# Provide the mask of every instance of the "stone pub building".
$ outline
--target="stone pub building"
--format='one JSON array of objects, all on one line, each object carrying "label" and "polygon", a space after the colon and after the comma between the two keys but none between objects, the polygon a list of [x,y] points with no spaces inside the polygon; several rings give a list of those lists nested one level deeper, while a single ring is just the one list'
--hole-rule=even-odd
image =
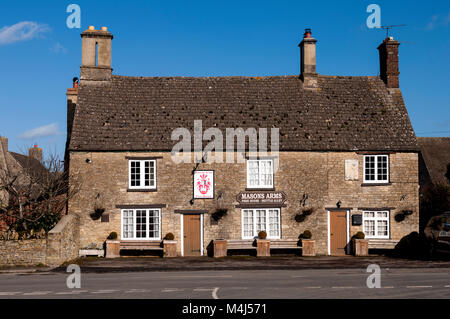
[{"label": "stone pub building", "polygon": [[[246,77],[133,77],[112,75],[111,56],[112,34],[103,26],[100,31],[90,26],[82,35],[82,58],[80,83],[67,91],[68,103],[68,123],[66,161],[71,183],[80,183],[80,191],[70,201],[67,213],[79,215],[80,247],[85,247],[92,243],[102,245],[111,232],[116,232],[121,244],[134,243],[151,246],[162,241],[167,233],[175,234],[177,254],[181,256],[205,255],[212,242],[217,239],[236,240],[252,240],[263,229],[270,241],[295,240],[306,230],[310,230],[316,246],[316,253],[322,255],[340,255],[348,253],[351,236],[363,230],[371,248],[393,248],[402,237],[418,229],[419,217],[418,146],[399,87],[398,41],[387,37],[379,46],[380,76],[337,76],[321,75],[316,72],[316,41],[307,28],[300,45],[300,74],[288,76]],[[198,163],[175,163],[170,153],[177,142],[170,138],[176,128],[188,128],[193,134],[195,120],[201,120],[203,129],[214,127],[223,131],[227,128],[279,129],[279,151],[277,155],[249,157],[248,149],[233,149],[234,163],[208,161],[209,155]],[[279,169],[273,169],[276,160]]]}]

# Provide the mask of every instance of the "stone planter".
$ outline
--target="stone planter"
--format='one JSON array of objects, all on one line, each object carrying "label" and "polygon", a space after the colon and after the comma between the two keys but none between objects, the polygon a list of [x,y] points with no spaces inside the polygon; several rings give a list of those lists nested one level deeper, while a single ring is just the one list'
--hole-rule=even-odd
[{"label": "stone planter", "polygon": [[226,257],[227,255],[227,242],[226,240],[218,239],[219,240],[214,240],[213,244],[214,246],[214,258]]},{"label": "stone planter", "polygon": [[163,240],[164,257],[168,257],[169,258],[173,257],[177,257],[177,241],[173,240]]},{"label": "stone planter", "polygon": [[269,257],[270,255],[270,240],[264,239],[258,239],[256,240],[257,244],[257,257]]},{"label": "stone planter", "polygon": [[102,250],[98,249],[80,249],[79,252],[79,257],[94,256],[100,257],[104,257],[105,255],[105,253],[103,249]]},{"label": "stone planter", "polygon": [[315,240],[310,240],[302,239],[302,256],[315,256]]},{"label": "stone planter", "polygon": [[106,240],[106,258],[115,258],[120,257],[120,241],[118,240]]},{"label": "stone planter", "polygon": [[355,256],[368,256],[368,247],[369,241],[366,239],[353,239],[353,252]]}]

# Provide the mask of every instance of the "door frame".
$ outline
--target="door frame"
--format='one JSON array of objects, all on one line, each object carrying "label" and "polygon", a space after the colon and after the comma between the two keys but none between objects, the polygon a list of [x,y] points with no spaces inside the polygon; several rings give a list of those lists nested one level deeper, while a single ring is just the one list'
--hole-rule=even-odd
[{"label": "door frame", "polygon": [[328,255],[331,255],[331,250],[330,252],[331,247],[330,236],[330,213],[337,212],[346,212],[346,232],[347,236],[346,237],[347,241],[346,252],[348,254],[350,254],[349,242],[350,238],[350,226],[349,219],[350,211],[347,209],[343,209],[341,210],[337,209],[335,210],[327,210],[327,249]]},{"label": "door frame", "polygon": [[[184,254],[184,225],[183,227],[184,219],[184,215],[192,215],[194,214],[184,213],[180,213],[180,219],[181,239],[180,237],[181,245],[181,255],[183,258]],[[203,230],[204,217],[202,213],[198,214],[198,213],[194,215],[201,215],[200,216],[200,248],[201,256],[205,255],[204,254],[203,251],[204,247],[203,242],[204,240],[203,235],[204,237]]]}]

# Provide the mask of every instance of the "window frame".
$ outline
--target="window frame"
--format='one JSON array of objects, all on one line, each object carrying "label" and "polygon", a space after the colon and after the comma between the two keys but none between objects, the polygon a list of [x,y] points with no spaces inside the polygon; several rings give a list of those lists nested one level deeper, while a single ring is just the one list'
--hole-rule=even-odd
[{"label": "window frame", "polygon": [[[364,155],[363,162],[363,183],[368,184],[389,184],[390,182],[390,159],[389,155],[385,154],[366,154],[368,155]],[[375,179],[373,180],[367,180],[366,175],[366,166],[367,158],[370,157],[374,157],[375,159],[374,163],[375,167]],[[387,168],[386,176],[386,180],[382,180],[378,178],[378,159],[380,158],[382,157],[386,158]]]},{"label": "window frame", "polygon": [[[256,226],[257,222],[256,213],[257,210],[265,210],[265,230],[264,230],[267,234],[267,239],[281,239],[281,208],[242,208],[241,211],[241,239],[254,239],[258,236],[257,232],[255,235],[256,230]],[[277,229],[279,236],[272,236],[269,234],[270,224],[269,211],[276,210],[277,212],[278,225]],[[244,211],[252,211],[252,217],[253,221],[252,224],[253,236],[245,236]]]},{"label": "window frame", "polygon": [[[162,212],[160,208],[129,208],[125,209],[121,209],[121,240],[126,241],[144,241],[157,240],[161,240],[161,228],[162,222],[161,220]],[[147,237],[143,238],[144,237],[136,237],[136,211],[142,211],[142,210],[146,211],[146,221],[147,219],[146,225]],[[123,217],[124,211],[132,211],[133,213],[133,237],[131,238],[124,238],[124,228]],[[158,213],[158,219],[159,223],[158,228],[158,232],[159,236],[157,237],[149,237],[149,212],[152,211],[157,211]]]},{"label": "window frame", "polygon": [[[263,158],[259,159],[247,159],[246,164],[247,189],[274,189],[274,169],[273,164],[274,166],[274,160],[271,158]],[[262,185],[261,183],[262,177],[261,179],[262,174],[260,170],[259,169],[259,163],[264,161],[267,162],[271,162],[271,173],[272,177],[271,180],[271,185],[267,186],[268,185]],[[250,185],[250,169],[249,171],[250,166],[249,163],[251,162],[258,162],[258,181],[259,181],[258,185]]]},{"label": "window frame", "polygon": [[[133,190],[156,190],[157,188],[157,169],[156,160],[152,159],[129,159],[128,162],[128,189]],[[153,162],[154,168],[154,185],[145,186],[145,163],[148,162],[150,163]],[[131,168],[132,162],[139,162],[140,168],[140,172],[139,176],[140,186],[132,186],[131,179],[132,174],[131,173]],[[149,177],[149,184],[153,180]],[[149,175],[151,175],[150,171]]]},{"label": "window frame", "polygon": [[[366,238],[371,239],[389,239],[390,237],[390,211],[388,210],[366,210],[362,212],[362,228]],[[378,235],[378,222],[380,221],[387,221],[387,235],[383,236]],[[367,234],[365,227],[365,221],[367,220],[373,220],[374,222],[374,235],[372,236]],[[377,214],[380,213],[386,213],[388,217],[378,217]],[[374,213],[374,217],[366,217],[365,214],[368,213]]]}]

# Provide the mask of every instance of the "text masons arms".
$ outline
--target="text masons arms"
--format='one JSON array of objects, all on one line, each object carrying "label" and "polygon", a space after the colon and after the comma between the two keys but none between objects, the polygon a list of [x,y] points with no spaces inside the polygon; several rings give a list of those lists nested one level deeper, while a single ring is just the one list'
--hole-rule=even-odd
[{"label": "text masons arms", "polygon": [[237,201],[241,204],[245,204],[254,203],[261,204],[265,203],[270,204],[283,204],[286,200],[286,194],[283,192],[242,192],[237,195]]}]

